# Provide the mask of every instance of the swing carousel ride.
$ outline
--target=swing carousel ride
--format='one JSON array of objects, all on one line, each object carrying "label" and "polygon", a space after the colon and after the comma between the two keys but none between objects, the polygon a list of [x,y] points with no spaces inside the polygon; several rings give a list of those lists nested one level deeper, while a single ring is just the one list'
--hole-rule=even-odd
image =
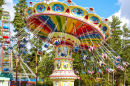
[{"label": "swing carousel ride", "polygon": [[[41,2],[34,4],[36,5],[31,4],[34,2],[29,2],[30,4],[30,8],[29,6],[26,10],[25,20],[27,21],[27,27],[32,33],[45,42],[44,47],[48,48],[50,44],[54,45],[55,49],[54,69],[52,74],[50,75],[50,79],[54,80],[53,81],[53,86],[60,86],[58,85],[65,86],[70,86],[68,85],[74,86],[74,80],[79,78],[78,77],[73,70],[73,65],[72,50],[77,53],[80,49],[83,54],[83,58],[84,64],[85,66],[85,61],[88,57],[88,55],[87,51],[92,52],[90,53],[97,52],[97,55],[93,55],[93,59],[97,59],[96,60],[99,65],[99,67],[104,67],[107,72],[113,72],[114,70],[105,63],[105,60],[108,59],[112,62],[117,69],[124,70],[123,66],[122,65],[126,66],[129,64],[123,60],[110,46],[111,51],[115,53],[114,54],[108,51],[110,51],[103,45],[105,42],[106,46],[107,44],[105,41],[109,39],[111,30],[107,24],[108,24],[108,19],[104,18],[99,17],[101,16],[96,15],[94,9],[85,7],[85,8],[78,6],[70,0],[66,0],[68,1],[60,2],[55,2],[47,3]],[[88,74],[93,74],[94,70],[90,71],[88,68]],[[100,68],[96,70],[98,71],[96,72],[100,73],[102,72]],[[101,49],[102,53],[100,53],[97,49],[97,48]],[[117,56],[114,55],[116,54]]]}]

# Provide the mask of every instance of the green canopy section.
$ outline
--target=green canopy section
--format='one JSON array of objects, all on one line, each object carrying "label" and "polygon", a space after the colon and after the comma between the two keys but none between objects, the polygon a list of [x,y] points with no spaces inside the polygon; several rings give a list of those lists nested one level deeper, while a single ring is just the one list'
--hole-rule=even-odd
[{"label": "green canopy section", "polygon": [[13,73],[0,73],[0,79],[4,78],[2,79],[6,78],[4,79],[9,78],[11,80],[13,80]]}]

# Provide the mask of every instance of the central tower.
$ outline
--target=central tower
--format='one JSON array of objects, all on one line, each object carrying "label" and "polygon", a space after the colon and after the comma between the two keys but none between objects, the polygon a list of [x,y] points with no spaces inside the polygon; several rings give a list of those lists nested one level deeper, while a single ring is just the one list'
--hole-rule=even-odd
[{"label": "central tower", "polygon": [[77,77],[78,76],[74,74],[73,65],[72,50],[73,49],[75,48],[73,47],[77,45],[77,47],[80,43],[80,41],[75,37],[71,35],[65,33],[59,32],[54,32],[49,34],[49,39],[51,39],[51,43],[52,41],[55,46],[55,52],[54,67],[53,73],[50,75],[50,79],[54,80],[53,81],[53,86],[74,86],[74,83],[75,79],[79,78]]}]

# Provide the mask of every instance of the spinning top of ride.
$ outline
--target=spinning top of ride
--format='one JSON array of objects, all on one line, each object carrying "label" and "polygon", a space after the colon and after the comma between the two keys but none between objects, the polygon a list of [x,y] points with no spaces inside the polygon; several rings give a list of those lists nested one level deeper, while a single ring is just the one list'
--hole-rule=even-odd
[{"label": "spinning top of ride", "polygon": [[[90,8],[86,9],[80,6],[75,5],[72,5],[73,3],[72,0],[67,0],[67,1],[61,2],[52,2],[48,4],[43,2],[36,3],[35,5],[26,9],[26,14],[27,26],[32,33],[36,35],[41,39],[45,41],[47,41],[49,38],[49,43],[53,44],[56,39],[57,41],[60,37],[61,39],[61,43],[73,46],[75,46],[75,43],[82,48],[88,49],[90,46],[94,46],[96,48],[100,46],[99,44],[104,43],[110,36],[110,29],[108,25],[107,26],[108,19],[102,19],[100,16],[96,15],[93,8]],[[72,6],[69,6],[67,4],[71,4],[71,5]],[[66,2],[68,3],[66,4],[65,4],[65,2]],[[92,13],[93,12],[95,13]]]}]

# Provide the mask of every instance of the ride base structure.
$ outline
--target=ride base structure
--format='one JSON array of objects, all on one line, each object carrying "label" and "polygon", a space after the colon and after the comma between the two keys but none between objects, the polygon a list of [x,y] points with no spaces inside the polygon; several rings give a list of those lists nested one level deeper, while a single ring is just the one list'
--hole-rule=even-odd
[{"label": "ride base structure", "polygon": [[[94,51],[94,49],[100,47],[104,42],[110,38],[110,30],[107,24],[108,19],[103,19],[97,15],[95,13],[93,8],[84,8],[76,5],[70,0],[68,0],[64,2],[52,2],[48,4],[43,2],[36,3],[34,6],[31,4],[29,5],[31,6],[26,9],[25,18],[26,22],[27,20],[27,26],[31,32],[35,35],[37,35],[38,38],[44,41],[45,41],[45,43],[44,47],[47,48],[48,48],[50,44],[54,45],[55,49],[54,69],[52,74],[50,76],[50,80],[51,78],[53,82],[53,86],[74,86],[74,83],[75,79],[78,79],[78,76],[74,74],[73,67],[73,63],[72,52],[74,49],[74,52],[78,52],[78,50],[85,50],[90,48],[91,47],[93,48],[90,50]],[[70,4],[70,6],[66,5],[69,4]],[[29,2],[32,3],[34,2]]]},{"label": "ride base structure", "polygon": [[[80,43],[79,39],[78,39],[75,37],[66,33],[58,32],[54,32],[49,34],[49,39],[52,39],[51,43],[52,42],[54,43],[58,46],[55,46],[55,56],[56,58],[54,60],[54,68],[53,72],[50,76],[50,79],[54,80],[53,81],[53,86],[59,86],[57,85],[64,86],[64,85],[68,86],[71,85],[69,86],[74,86],[74,83],[75,79],[78,79],[78,76],[74,74],[73,67],[73,61],[74,59],[72,57],[72,49],[74,48],[74,44],[77,44],[77,47]],[[60,37],[63,39],[58,38]],[[73,45],[70,45],[71,44]]]}]

